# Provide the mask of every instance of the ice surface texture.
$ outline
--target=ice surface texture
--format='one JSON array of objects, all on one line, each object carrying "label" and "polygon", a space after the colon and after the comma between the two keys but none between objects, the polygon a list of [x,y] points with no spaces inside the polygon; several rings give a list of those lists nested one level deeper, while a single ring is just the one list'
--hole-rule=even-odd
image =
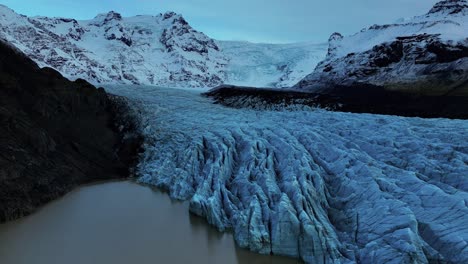
[{"label": "ice surface texture", "polygon": [[229,61],[227,65],[225,84],[260,87],[270,87],[281,88],[293,86],[315,69],[318,63],[324,59],[327,51],[327,44],[300,43],[286,44],[260,44],[237,41],[218,41],[219,45]]},{"label": "ice surface texture", "polygon": [[261,111],[228,108],[214,104],[194,91],[143,87],[135,88],[122,86],[109,88],[111,92],[130,97],[138,105],[142,106],[142,128],[146,136],[146,150],[138,169],[141,181],[167,190],[172,198],[190,201],[190,211],[204,217],[221,231],[232,229],[239,245],[261,253],[300,257],[308,263],[426,263],[434,261],[468,263],[468,140],[468,121],[462,120],[407,118],[391,116],[329,112],[321,110],[303,109],[276,111]]}]

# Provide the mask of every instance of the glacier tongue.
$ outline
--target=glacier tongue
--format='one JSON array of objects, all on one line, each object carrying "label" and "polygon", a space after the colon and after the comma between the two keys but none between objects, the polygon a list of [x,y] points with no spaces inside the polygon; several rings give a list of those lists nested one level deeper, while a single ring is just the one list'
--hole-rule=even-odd
[{"label": "glacier tongue", "polygon": [[468,263],[468,121],[462,120],[406,118],[380,115],[340,113],[309,109],[289,111],[261,111],[228,108],[214,104],[194,91],[147,87],[113,86],[108,91],[129,97],[141,107],[143,132],[146,136],[146,149],[138,168],[139,181],[165,189],[173,199],[190,200],[190,211],[204,217],[221,231],[232,229],[238,244],[253,251],[298,257],[309,263],[423,263],[439,261],[458,263]]}]

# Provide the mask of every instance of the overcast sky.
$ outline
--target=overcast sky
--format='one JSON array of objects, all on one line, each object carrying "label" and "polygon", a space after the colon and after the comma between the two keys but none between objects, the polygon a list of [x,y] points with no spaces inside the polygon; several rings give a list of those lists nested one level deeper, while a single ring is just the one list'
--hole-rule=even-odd
[{"label": "overcast sky", "polygon": [[118,12],[125,16],[131,16],[141,14],[149,14],[153,15],[167,11],[174,11],[182,14],[194,28],[205,33],[213,38],[224,40],[246,40],[255,42],[285,43],[302,41],[325,42],[331,33],[338,32],[346,35],[354,33],[365,27],[375,24],[391,23],[399,18],[425,14],[438,0],[63,0],[0,0],[2,4],[6,5],[19,13],[31,16],[37,15],[66,17],[80,19],[89,19],[100,13],[104,13],[113,10]]}]

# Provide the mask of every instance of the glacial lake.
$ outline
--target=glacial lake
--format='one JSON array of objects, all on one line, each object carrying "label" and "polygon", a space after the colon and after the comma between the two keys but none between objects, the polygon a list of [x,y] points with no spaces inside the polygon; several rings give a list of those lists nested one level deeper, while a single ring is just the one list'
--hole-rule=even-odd
[{"label": "glacial lake", "polygon": [[205,220],[189,214],[188,203],[172,201],[165,193],[128,181],[118,181],[84,186],[49,204],[27,217],[0,225],[0,264],[7,264],[95,264],[107,263],[120,264],[136,263],[140,264],[171,263],[298,263],[298,260],[282,257],[261,255],[236,247],[232,234],[219,232],[207,224]]}]

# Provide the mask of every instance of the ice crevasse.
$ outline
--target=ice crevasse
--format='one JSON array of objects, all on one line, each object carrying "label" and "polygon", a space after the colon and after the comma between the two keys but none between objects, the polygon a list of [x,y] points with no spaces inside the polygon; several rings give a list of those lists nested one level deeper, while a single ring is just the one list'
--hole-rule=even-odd
[{"label": "ice crevasse", "polygon": [[232,229],[238,244],[257,252],[299,257],[309,263],[427,263],[435,260],[461,263],[468,261],[468,210],[467,206],[468,196],[468,123],[463,120],[406,118],[402,117],[364,114],[340,113],[309,109],[289,109],[265,111],[234,109],[212,104],[210,99],[199,96],[199,92],[148,87],[136,90],[126,86],[117,86],[112,92],[128,96],[141,108],[142,129],[146,137],[146,149],[138,169],[139,181],[165,189],[173,199],[190,200],[190,211],[204,217],[221,231]]}]

